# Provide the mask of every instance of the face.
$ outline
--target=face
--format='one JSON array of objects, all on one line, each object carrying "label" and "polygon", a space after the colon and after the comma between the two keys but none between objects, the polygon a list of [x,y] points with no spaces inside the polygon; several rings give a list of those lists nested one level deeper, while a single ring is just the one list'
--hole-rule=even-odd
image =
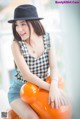
[{"label": "face", "polygon": [[[29,39],[29,35],[30,33],[29,28],[26,21],[22,20],[18,20],[18,22],[17,20],[15,24],[16,26],[16,31],[19,35],[21,38],[21,39],[25,41],[25,40]],[[30,29],[31,29],[31,28],[30,27]]]}]

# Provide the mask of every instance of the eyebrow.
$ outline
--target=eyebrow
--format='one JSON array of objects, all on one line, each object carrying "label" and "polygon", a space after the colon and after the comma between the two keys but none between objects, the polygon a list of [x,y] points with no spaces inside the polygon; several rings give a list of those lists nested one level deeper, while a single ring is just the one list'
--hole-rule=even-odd
[{"label": "eyebrow", "polygon": [[[24,23],[26,21],[20,21],[20,23]],[[17,24],[17,22],[14,23]]]},{"label": "eyebrow", "polygon": [[26,22],[24,21],[20,21],[20,23]]}]

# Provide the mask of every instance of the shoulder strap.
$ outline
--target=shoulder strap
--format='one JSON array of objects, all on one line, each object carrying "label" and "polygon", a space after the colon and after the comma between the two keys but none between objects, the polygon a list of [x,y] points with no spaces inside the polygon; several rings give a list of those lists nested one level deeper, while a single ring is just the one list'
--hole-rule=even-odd
[{"label": "shoulder strap", "polygon": [[29,56],[27,47],[24,42],[25,41],[19,41],[20,49],[21,49],[21,53],[22,53],[24,57],[27,56]]},{"label": "shoulder strap", "polygon": [[44,36],[44,41],[45,49],[48,50],[50,49],[50,37],[49,33],[46,33]]}]

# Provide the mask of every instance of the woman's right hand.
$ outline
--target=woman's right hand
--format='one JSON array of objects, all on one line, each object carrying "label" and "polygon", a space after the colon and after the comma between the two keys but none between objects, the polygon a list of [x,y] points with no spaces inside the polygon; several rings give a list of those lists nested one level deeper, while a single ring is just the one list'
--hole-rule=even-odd
[{"label": "woman's right hand", "polygon": [[52,82],[50,86],[49,95],[49,104],[50,104],[52,108],[57,108],[57,109],[61,107],[59,106],[65,105],[69,105],[70,103],[70,101],[68,97],[64,91],[62,89],[58,88],[58,86],[54,83],[56,82]]}]

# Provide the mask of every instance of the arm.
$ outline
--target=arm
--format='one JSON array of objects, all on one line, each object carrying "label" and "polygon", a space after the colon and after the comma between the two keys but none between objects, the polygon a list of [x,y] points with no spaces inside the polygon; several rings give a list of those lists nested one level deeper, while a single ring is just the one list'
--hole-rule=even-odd
[{"label": "arm", "polygon": [[58,87],[58,71],[57,64],[56,55],[55,46],[54,37],[52,40],[50,37],[50,43],[51,45],[49,53],[49,59],[50,71],[51,83],[49,93],[49,104],[51,104],[52,109],[54,107],[58,108],[60,105],[60,93]]},{"label": "arm", "polygon": [[58,78],[59,80],[58,76],[58,72],[57,63],[55,50],[55,46],[54,37],[51,41],[51,45],[49,53],[49,57],[50,71],[51,83],[49,93],[49,104],[51,104],[52,108],[54,108],[52,107],[58,108],[62,105],[65,105],[69,103],[69,99],[68,98],[64,92],[64,91],[58,88]]},{"label": "arm", "polygon": [[58,74],[57,61],[56,56],[55,45],[54,38],[52,39],[50,39],[50,43],[51,45],[49,53],[49,58],[50,72],[51,82],[54,82],[57,86],[58,82]]},{"label": "arm", "polygon": [[24,79],[27,80],[27,81],[32,83],[44,89],[49,91],[50,84],[47,83],[39,78],[35,75],[31,73],[28,67],[22,54],[21,55],[19,44],[15,41],[13,41],[12,45],[11,49],[12,47],[12,52],[15,62],[21,73]]}]

